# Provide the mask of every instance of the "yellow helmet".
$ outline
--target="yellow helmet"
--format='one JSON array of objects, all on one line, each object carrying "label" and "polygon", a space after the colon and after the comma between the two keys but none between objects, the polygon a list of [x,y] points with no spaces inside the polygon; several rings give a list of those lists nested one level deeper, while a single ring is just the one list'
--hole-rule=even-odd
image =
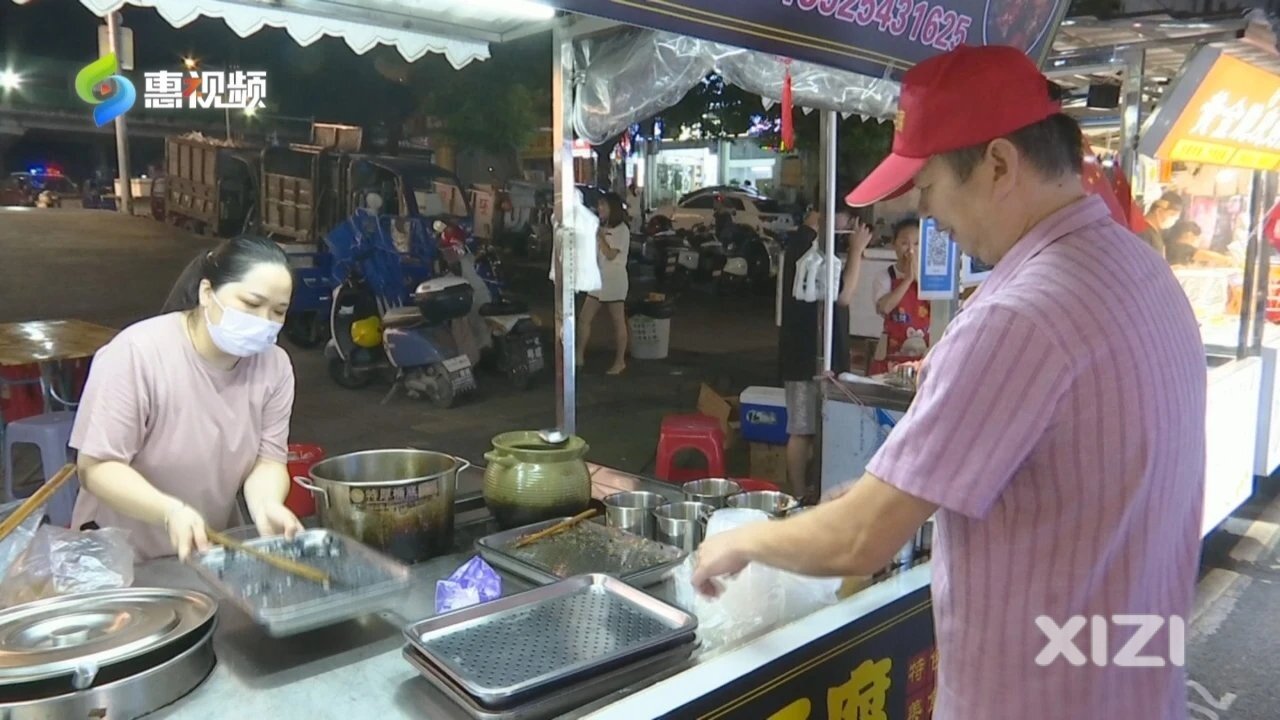
[{"label": "yellow helmet", "polygon": [[356,345],[365,348],[374,348],[380,345],[383,330],[379,317],[371,316],[351,323],[351,336]]}]

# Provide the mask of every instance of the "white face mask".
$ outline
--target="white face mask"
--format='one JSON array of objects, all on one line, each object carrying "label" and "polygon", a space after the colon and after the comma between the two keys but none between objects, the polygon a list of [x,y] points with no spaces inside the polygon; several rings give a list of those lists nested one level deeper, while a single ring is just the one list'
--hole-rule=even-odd
[{"label": "white face mask", "polygon": [[216,296],[212,295],[214,301],[223,312],[220,323],[216,325],[210,321],[206,307],[205,318],[213,342],[223,352],[238,357],[248,357],[262,353],[275,344],[283,325],[236,309],[223,306]]}]

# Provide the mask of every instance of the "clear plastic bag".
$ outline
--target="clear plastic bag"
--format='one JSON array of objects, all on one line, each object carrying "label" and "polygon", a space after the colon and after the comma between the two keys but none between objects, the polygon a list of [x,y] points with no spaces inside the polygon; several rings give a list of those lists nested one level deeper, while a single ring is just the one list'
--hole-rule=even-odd
[{"label": "clear plastic bag", "polygon": [[[33,512],[9,535],[0,541],[0,578],[7,576],[9,569],[17,559],[21,557],[31,543],[46,510],[42,505]],[[7,518],[24,502],[22,500],[0,505],[0,521]]]},{"label": "clear plastic bag", "polygon": [[133,582],[134,552],[127,531],[115,528],[82,532],[46,525],[36,530],[26,550],[9,568],[0,584],[0,607],[6,607],[54,596],[131,586]]},{"label": "clear plastic bag", "polygon": [[[695,615],[699,622],[698,632],[705,657],[736,647],[747,641],[812,613],[836,602],[842,579],[808,577],[753,563],[736,576],[719,580],[724,589],[718,598],[708,598],[698,594],[691,582],[697,556],[691,555],[672,573],[676,604]],[[771,522],[762,511],[732,509],[716,511],[708,526],[707,537],[758,522]]]}]

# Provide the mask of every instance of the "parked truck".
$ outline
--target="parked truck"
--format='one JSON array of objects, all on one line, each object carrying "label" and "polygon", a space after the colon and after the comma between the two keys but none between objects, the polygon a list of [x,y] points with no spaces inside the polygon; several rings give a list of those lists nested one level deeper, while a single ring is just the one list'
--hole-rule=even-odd
[{"label": "parked truck", "polygon": [[253,230],[257,222],[260,149],[221,143],[196,135],[167,137],[165,152],[166,181],[165,186],[165,217],[168,222],[198,234],[227,237]]}]

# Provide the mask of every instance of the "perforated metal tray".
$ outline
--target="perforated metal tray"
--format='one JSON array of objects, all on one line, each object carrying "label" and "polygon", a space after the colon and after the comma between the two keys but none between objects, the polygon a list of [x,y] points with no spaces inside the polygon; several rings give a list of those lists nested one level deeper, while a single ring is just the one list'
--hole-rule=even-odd
[{"label": "perforated metal tray", "polygon": [[328,572],[333,580],[329,587],[295,577],[252,556],[217,546],[194,557],[195,570],[209,583],[246,612],[272,636],[281,637],[321,627],[392,606],[409,587],[410,579],[408,567],[350,538],[322,529],[312,529],[298,534],[292,541],[279,537],[254,539],[247,542],[250,547],[296,560]]},{"label": "perforated metal tray", "polygon": [[403,648],[403,656],[438,693],[477,720],[544,720],[556,717],[642,684],[646,686],[671,676],[689,667],[690,658],[699,645],[695,640],[646,657],[621,667],[584,678],[572,685],[551,690],[513,706],[502,708],[490,708],[483,705],[452,682],[411,646]]},{"label": "perforated metal tray", "polygon": [[581,522],[568,530],[520,548],[514,546],[520,539],[562,522],[563,517],[497,533],[477,540],[476,546],[482,557],[492,565],[540,584],[554,583],[573,576],[596,573],[606,574],[638,587],[644,587],[661,581],[686,558],[687,553],[678,548],[593,522]]},{"label": "perforated metal tray", "polygon": [[697,625],[696,618],[606,574],[580,576],[512,596],[424,620],[404,628],[408,644],[457,686],[488,707],[509,707],[553,685],[571,683],[585,675],[604,671],[693,640]]}]

